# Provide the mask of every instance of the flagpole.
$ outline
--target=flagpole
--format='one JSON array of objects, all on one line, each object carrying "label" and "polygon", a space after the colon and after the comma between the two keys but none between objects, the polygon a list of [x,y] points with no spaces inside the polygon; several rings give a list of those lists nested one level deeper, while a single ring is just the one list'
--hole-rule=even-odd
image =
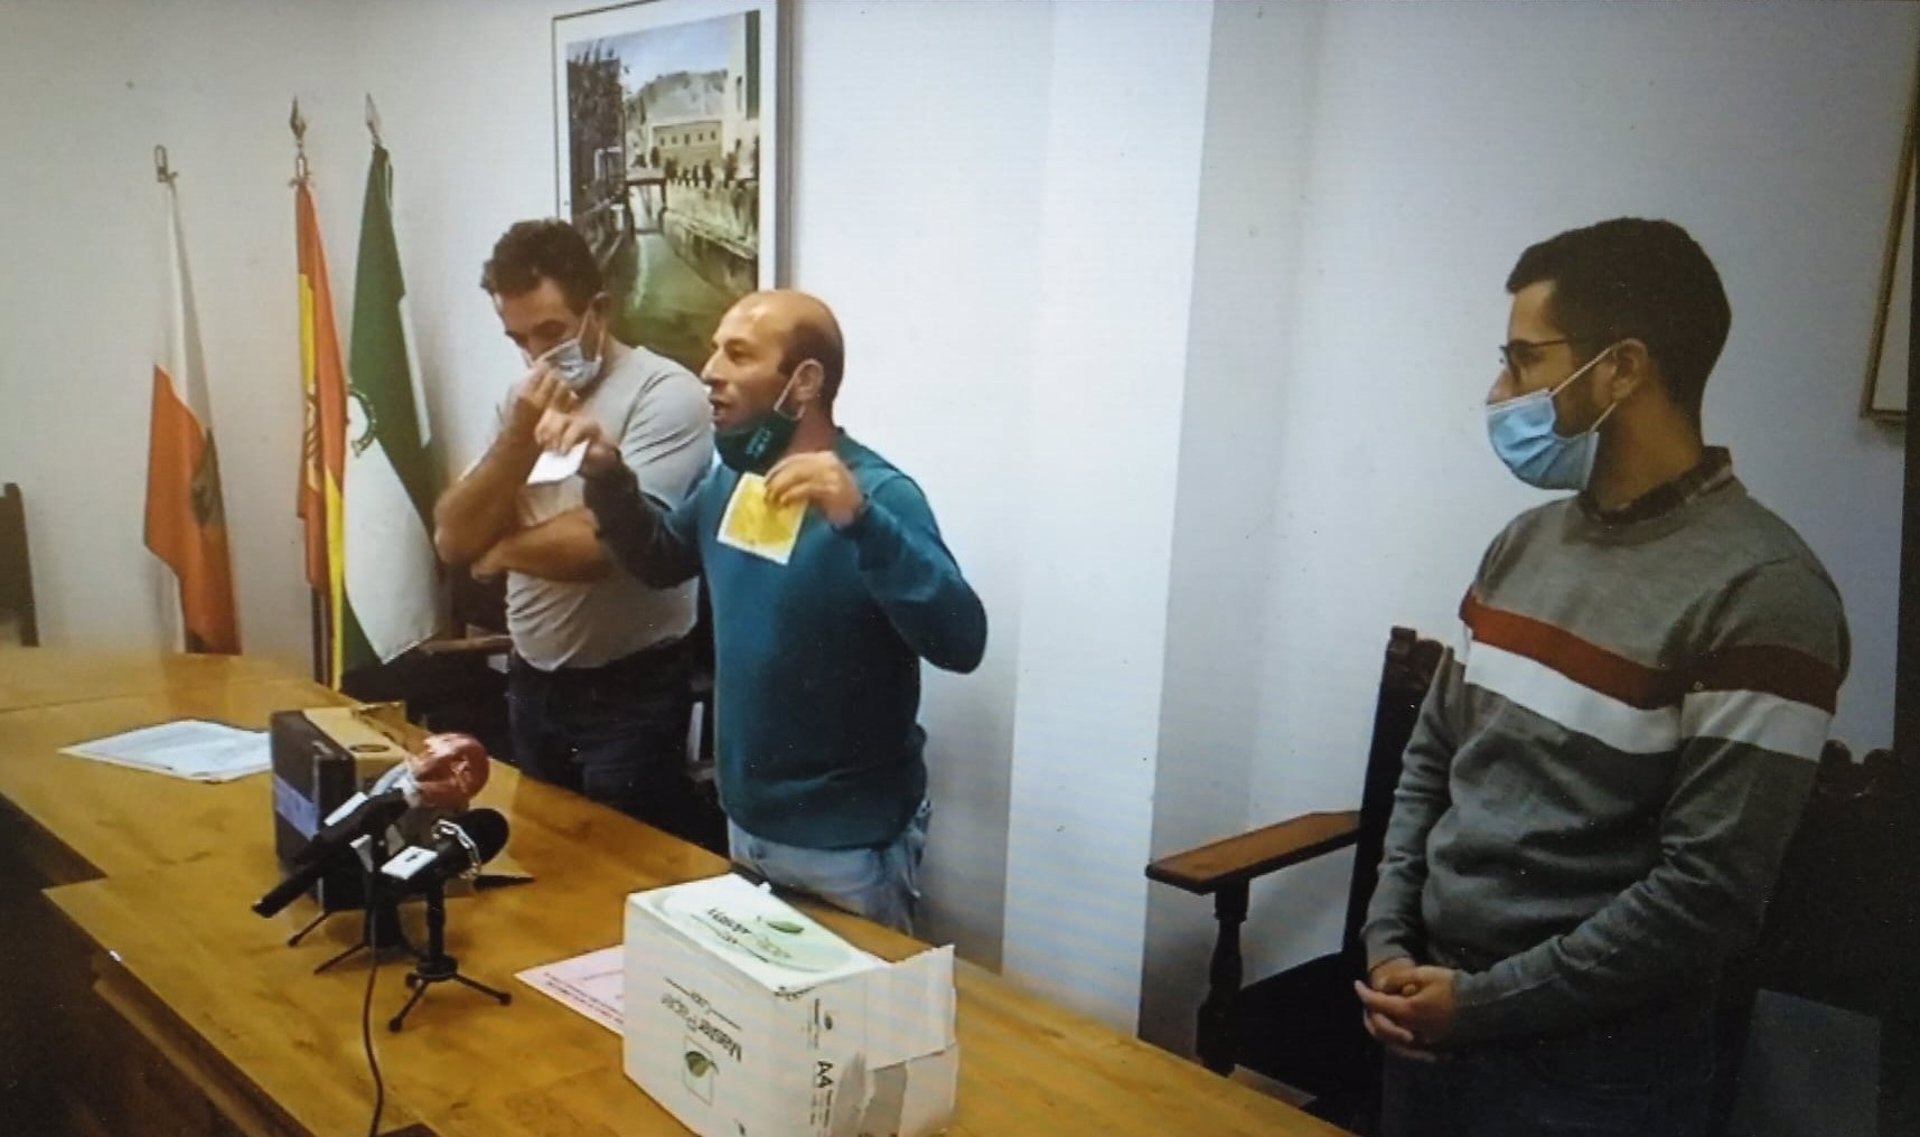
[{"label": "flagpole", "polygon": [[[314,681],[325,684],[330,683],[331,672],[328,655],[330,620],[325,599],[320,592],[309,587],[311,667]],[[289,124],[296,146],[294,177],[289,184],[297,189],[309,183],[309,172],[304,147],[306,123],[300,112],[296,95],[292,102]],[[305,476],[305,467],[303,458],[303,480]]]},{"label": "flagpole", "polygon": [[[160,568],[154,578],[161,623],[178,651],[191,651],[179,587],[179,581],[165,561],[156,562]],[[165,187],[170,227],[178,174],[171,166],[165,145],[157,144],[153,148],[156,182]],[[169,227],[167,255],[172,256],[171,231]]]}]

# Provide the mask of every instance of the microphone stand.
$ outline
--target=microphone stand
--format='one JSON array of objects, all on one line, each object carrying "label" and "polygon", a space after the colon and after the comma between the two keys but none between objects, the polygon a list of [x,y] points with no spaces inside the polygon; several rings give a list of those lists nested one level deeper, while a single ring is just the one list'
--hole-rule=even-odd
[{"label": "microphone stand", "polygon": [[[396,949],[410,953],[415,951],[400,922],[399,897],[382,887],[375,866],[372,838],[362,837],[353,844],[361,864],[363,875],[363,900],[370,918],[361,920],[361,940],[314,967],[314,974],[320,974],[364,950],[372,950],[378,959],[380,952]],[[311,931],[330,916],[349,909],[324,910],[287,942],[294,947]]]},{"label": "microphone stand", "polygon": [[[320,974],[352,957],[362,951],[371,950],[376,954],[397,949],[404,952],[415,952],[400,923],[398,900],[389,897],[371,898],[367,901],[372,909],[370,925],[363,920],[360,940],[315,967],[314,974]],[[345,910],[322,913],[315,921],[290,940],[290,946],[321,920]]]},{"label": "microphone stand", "polygon": [[427,945],[406,977],[406,985],[413,991],[402,1009],[387,1023],[391,1032],[400,1032],[407,1016],[424,996],[431,985],[451,981],[494,999],[503,1007],[511,1002],[511,995],[478,982],[460,973],[457,960],[446,952],[444,937],[446,914],[443,881],[436,877],[428,886],[425,894],[426,908]]}]

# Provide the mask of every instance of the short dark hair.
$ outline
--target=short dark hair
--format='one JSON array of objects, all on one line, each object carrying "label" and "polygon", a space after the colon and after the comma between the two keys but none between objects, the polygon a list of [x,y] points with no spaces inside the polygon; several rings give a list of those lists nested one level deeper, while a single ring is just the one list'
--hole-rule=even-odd
[{"label": "short dark hair", "polygon": [[837,396],[843,375],[845,355],[843,338],[837,323],[829,313],[824,321],[799,319],[790,331],[783,353],[781,368],[783,373],[790,375],[796,366],[809,359],[817,360],[823,371],[822,398],[830,404]]},{"label": "short dark hair", "polygon": [[552,280],[559,286],[570,308],[580,314],[605,287],[601,269],[585,239],[569,224],[556,218],[516,222],[499,239],[483,269],[481,287],[493,296],[518,296],[538,288],[542,279]]},{"label": "short dark hair", "polygon": [[1577,344],[1595,350],[1629,337],[1642,341],[1657,364],[1671,398],[1699,424],[1705,383],[1725,344],[1731,321],[1730,307],[1719,276],[1707,254],[1681,226],[1664,220],[1620,218],[1561,233],[1525,250],[1505,284],[1510,294],[1544,280],[1553,284],[1549,307],[1555,323]]}]

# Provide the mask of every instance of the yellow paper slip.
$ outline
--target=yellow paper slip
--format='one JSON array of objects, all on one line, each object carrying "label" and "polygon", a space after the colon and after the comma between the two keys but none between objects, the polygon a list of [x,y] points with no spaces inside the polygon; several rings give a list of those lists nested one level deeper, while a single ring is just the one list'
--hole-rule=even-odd
[{"label": "yellow paper slip", "polygon": [[765,478],[755,474],[742,474],[720,523],[719,542],[783,565],[787,564],[797,540],[805,513],[805,504],[776,507],[767,499]]}]

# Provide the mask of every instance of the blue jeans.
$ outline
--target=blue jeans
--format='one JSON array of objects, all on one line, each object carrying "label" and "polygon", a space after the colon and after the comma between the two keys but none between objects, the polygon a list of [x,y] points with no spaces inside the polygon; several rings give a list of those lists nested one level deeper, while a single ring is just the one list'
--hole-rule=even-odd
[{"label": "blue jeans", "polygon": [[514,654],[509,665],[508,702],[515,765],[533,778],[567,788],[676,835],[687,837],[696,799],[687,771],[687,746],[691,709],[691,647],[685,640],[643,651],[599,667],[541,671]]},{"label": "blue jeans", "polygon": [[1505,1039],[1447,1049],[1431,1064],[1387,1053],[1383,1072],[1381,1126],[1382,1137],[1702,1137],[1706,1132],[1713,1066],[1711,1013],[1696,1000],[1558,1036]]},{"label": "blue jeans", "polygon": [[728,820],[729,842],[732,860],[776,885],[805,892],[870,920],[910,935],[916,904],[920,897],[919,876],[930,821],[931,803],[924,800],[904,831],[888,845],[841,849],[812,849],[782,844],[754,836]]}]

